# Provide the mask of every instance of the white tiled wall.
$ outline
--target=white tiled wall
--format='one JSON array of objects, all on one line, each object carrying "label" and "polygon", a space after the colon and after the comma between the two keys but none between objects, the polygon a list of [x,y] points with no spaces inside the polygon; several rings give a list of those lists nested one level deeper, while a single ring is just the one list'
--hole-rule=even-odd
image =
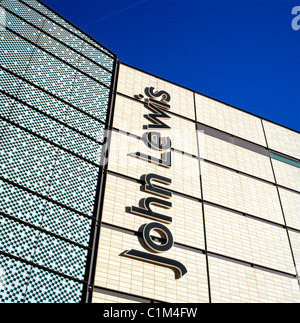
[{"label": "white tiled wall", "polygon": [[270,122],[263,120],[263,123],[268,143],[269,148],[270,148],[296,158],[300,159],[300,134],[296,132]]}]

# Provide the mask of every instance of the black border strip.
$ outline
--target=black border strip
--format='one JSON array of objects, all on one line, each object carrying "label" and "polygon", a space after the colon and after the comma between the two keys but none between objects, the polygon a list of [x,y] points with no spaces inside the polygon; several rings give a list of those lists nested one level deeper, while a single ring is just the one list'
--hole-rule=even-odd
[{"label": "black border strip", "polygon": [[[197,133],[197,124],[196,122],[195,129],[195,133],[197,145],[198,162],[199,172],[199,183],[201,194],[202,204],[201,202],[202,212],[202,216],[203,230],[204,238],[205,252],[206,262],[207,280],[208,288],[209,302],[212,303],[212,295],[210,277],[209,263],[208,252],[208,243],[207,239],[206,220],[205,215],[204,200],[204,196],[203,183],[202,174],[201,163],[200,154],[201,156],[199,141],[199,137]],[[197,120],[197,113],[196,102],[195,93],[193,93],[194,110],[195,120]]]},{"label": "black border strip", "polygon": [[100,238],[101,225],[106,183],[108,164],[103,162],[108,156],[109,154],[111,139],[111,135],[110,131],[112,128],[114,112],[115,102],[115,93],[118,82],[119,68],[119,63],[116,58],[114,65],[114,71],[113,78],[112,82],[113,86],[111,90],[109,106],[107,113],[106,126],[106,131],[107,131],[104,148],[105,148],[102,152],[102,158],[97,187],[94,212],[94,215],[96,219],[96,224],[94,228],[94,232],[90,238],[90,246],[93,248],[89,254],[89,258],[87,262],[86,275],[86,280],[88,281],[87,290],[83,294],[83,302],[88,303],[92,303],[96,270],[97,264],[98,246]]},{"label": "black border strip", "polygon": [[[290,248],[291,255],[293,260],[295,271],[297,274],[298,276],[297,264],[296,259],[294,253],[294,249],[291,240],[288,228],[287,229],[287,224],[284,207],[283,206],[280,193],[279,188],[277,184],[276,172],[275,171],[271,155],[270,153],[269,158],[270,162],[274,178],[276,185],[276,189],[279,201],[282,214],[285,225],[286,231],[287,236]],[[261,122],[267,145],[269,146],[266,133],[265,130],[263,121],[261,119]]]}]

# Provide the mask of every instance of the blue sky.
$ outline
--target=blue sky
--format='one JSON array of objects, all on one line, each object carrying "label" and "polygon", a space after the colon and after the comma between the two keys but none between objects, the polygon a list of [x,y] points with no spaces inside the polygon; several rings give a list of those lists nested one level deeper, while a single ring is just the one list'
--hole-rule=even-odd
[{"label": "blue sky", "polygon": [[300,0],[136,0],[87,0],[83,1],[71,0],[44,0],[42,1],[118,55],[120,61],[184,86],[288,127],[300,131],[300,31],[292,30],[292,9],[296,6],[300,6]]}]

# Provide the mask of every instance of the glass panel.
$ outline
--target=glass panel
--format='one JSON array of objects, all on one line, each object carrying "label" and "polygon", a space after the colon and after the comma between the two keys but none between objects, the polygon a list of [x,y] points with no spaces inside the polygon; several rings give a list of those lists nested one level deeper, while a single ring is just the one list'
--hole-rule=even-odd
[{"label": "glass panel", "polygon": [[6,12],[6,20],[7,26],[10,30],[11,29],[20,35],[33,42],[36,42],[39,36],[40,32],[35,28],[25,22],[14,15],[8,12]]},{"label": "glass panel", "polygon": [[5,131],[2,137],[0,152],[0,163],[3,177],[7,179],[41,194],[47,195],[48,187],[50,183],[50,175],[53,169],[55,158],[57,154],[57,148],[48,143],[41,141],[32,135],[10,125],[6,124]]},{"label": "glass panel", "polygon": [[33,257],[33,261],[38,264],[56,271],[79,279],[84,279],[86,256],[87,258],[87,250],[71,244],[52,236],[48,235],[44,233],[39,233],[38,236],[36,249]]},{"label": "glass panel", "polygon": [[0,267],[1,275],[0,298],[0,303],[18,303],[22,302],[23,297],[25,290],[25,283],[26,277],[30,268],[30,266],[25,263],[6,257],[0,254]]},{"label": "glass panel", "polygon": [[106,121],[107,110],[109,99],[110,90],[102,86],[98,83],[90,79],[84,75],[80,74],[77,77],[74,83],[73,89],[72,96],[70,103],[78,107],[82,110],[86,112],[104,122]]},{"label": "glass panel", "polygon": [[59,151],[55,164],[55,169],[50,188],[48,193],[50,198],[74,209],[91,216],[93,215],[94,203],[99,168],[83,161],[63,151]]},{"label": "glass panel", "polygon": [[24,76],[26,72],[33,52],[35,48],[34,46],[17,36],[11,33],[11,32],[7,30],[0,33],[0,52],[2,53],[0,56],[0,66],[2,66],[21,76]]},{"label": "glass panel", "polygon": [[[91,233],[95,224],[93,217],[99,170],[96,159],[102,154],[102,145],[109,100],[112,75],[109,71],[113,68],[114,60],[100,50],[89,45],[83,47],[84,39],[90,39],[76,28],[35,0],[26,0],[24,4],[16,0],[3,0],[0,5],[12,11],[7,13],[8,28],[28,39],[27,41],[8,30],[0,34],[0,51],[5,54],[0,56],[0,90],[5,92],[0,93],[0,165],[1,169],[0,190],[0,252],[6,252],[5,256],[0,253],[0,302],[80,302],[86,286],[80,282],[85,276]],[[37,27],[49,33],[52,37],[40,32]],[[81,49],[85,49],[86,58],[80,55]],[[48,15],[57,22],[53,22],[42,15]],[[38,42],[38,48],[29,42]],[[27,266],[26,261],[34,262]],[[36,267],[34,263],[45,268]]]},{"label": "glass panel", "polygon": [[0,237],[1,235],[0,243],[0,250],[4,252],[8,253],[17,257],[20,257],[29,261],[31,260],[32,254],[35,247],[35,242],[37,235],[37,231],[29,227],[23,225],[17,222],[10,219],[4,217],[0,214]]},{"label": "glass panel", "polygon": [[11,217],[15,217],[30,224],[40,226],[43,210],[44,212],[46,200],[43,200],[42,198],[32,194],[13,185],[7,183],[3,181],[0,181],[0,192],[2,197],[0,200],[0,211],[11,216]]},{"label": "glass panel", "polygon": [[28,70],[25,77],[32,82],[37,85],[43,88],[53,94],[67,101],[70,97],[72,89],[76,74],[75,70],[61,62],[39,49],[36,49],[33,56]]},{"label": "glass panel", "polygon": [[76,282],[71,280],[37,268],[33,267],[31,272],[29,285],[28,285],[25,299],[25,303],[76,303],[80,302],[83,288],[83,284]]},{"label": "glass panel", "polygon": [[89,245],[89,237],[92,224],[92,220],[82,215],[46,200],[41,197],[31,194],[27,191],[3,181],[0,181],[0,191],[2,198],[0,200],[0,211],[12,217],[19,219],[35,226],[39,226],[48,231],[75,242],[87,246]]},{"label": "glass panel", "polygon": [[270,153],[271,158],[278,160],[293,166],[300,168],[300,162],[295,161],[291,159],[285,157],[272,153]]},{"label": "glass panel", "polygon": [[[14,13],[22,17],[33,24],[38,27],[42,27],[43,24],[45,19],[42,15],[33,10],[29,7],[16,0],[2,0],[0,5],[10,10]],[[32,3],[36,3],[36,1],[28,0]]]}]

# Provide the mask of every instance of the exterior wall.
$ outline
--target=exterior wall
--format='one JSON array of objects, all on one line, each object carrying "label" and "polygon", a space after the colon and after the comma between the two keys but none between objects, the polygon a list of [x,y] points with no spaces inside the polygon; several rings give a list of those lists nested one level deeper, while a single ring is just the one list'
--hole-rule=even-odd
[{"label": "exterior wall", "polygon": [[[93,302],[106,301],[108,297],[111,302],[125,302],[130,301],[147,302],[153,301],[160,302],[299,302],[300,292],[297,277],[299,269],[299,205],[300,189],[297,183],[298,175],[296,142],[299,134],[217,101],[135,69],[120,63],[112,136],[108,162],[108,173],[103,207],[102,222],[96,270],[95,287]],[[152,211],[173,217],[173,222],[167,226],[175,238],[173,248],[159,255],[184,263],[188,271],[181,279],[175,279],[173,269],[123,256],[125,252],[131,249],[149,252],[142,237],[143,226],[154,221],[130,212],[127,207],[137,206],[140,200],[152,195],[142,190],[144,180],[142,175],[153,173],[172,179],[172,184],[167,187],[157,184],[172,192],[172,208],[164,209],[159,206],[152,206]],[[169,118],[163,121],[171,128],[161,130],[162,136],[172,138],[172,167],[166,168],[132,157],[130,153],[139,152],[159,158],[160,153],[145,145],[143,125],[150,123],[143,116],[150,112],[136,95],[143,94],[146,87],[154,87],[156,91],[166,90],[171,96]],[[281,136],[288,135],[291,148],[285,151],[284,139],[276,146],[276,128]],[[153,241],[163,243],[162,236],[153,231]],[[294,158],[286,163],[280,156],[274,157],[271,153],[280,153],[283,157]]]},{"label": "exterior wall", "polygon": [[263,123],[269,147],[277,151],[296,158],[300,159],[300,134],[292,131],[283,127],[269,122],[264,120]]},{"label": "exterior wall", "polygon": [[199,122],[221,130],[236,136],[264,146],[266,145],[266,142],[260,118],[250,115],[242,111],[236,109],[232,109],[231,107],[217,101],[210,99],[198,94],[195,95],[197,121]]},{"label": "exterior wall", "polygon": [[89,260],[91,250],[90,245],[95,225],[95,202],[100,166],[99,161],[101,154],[107,118],[115,56],[41,3],[35,0],[1,0],[0,5],[6,15],[6,26],[0,33],[0,131],[1,135],[0,152],[1,175],[0,180],[0,270],[1,274],[0,291],[0,302],[8,303],[13,302],[79,302],[84,300],[84,294],[87,288]]}]

